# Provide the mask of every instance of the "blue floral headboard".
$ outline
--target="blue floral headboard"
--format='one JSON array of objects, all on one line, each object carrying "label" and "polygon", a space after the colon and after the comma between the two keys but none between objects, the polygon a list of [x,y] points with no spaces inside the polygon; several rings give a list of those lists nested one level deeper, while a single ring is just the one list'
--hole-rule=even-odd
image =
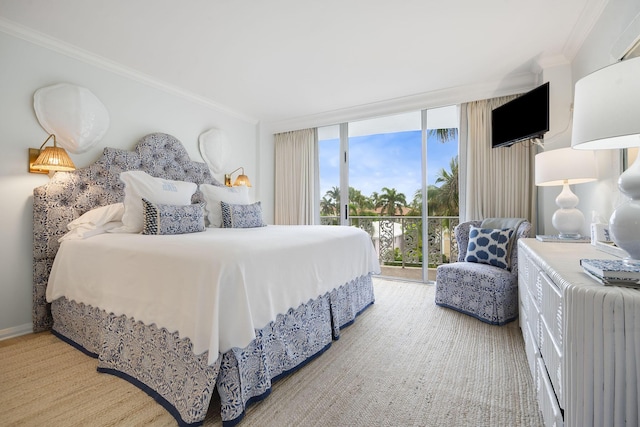
[{"label": "blue floral headboard", "polygon": [[[193,182],[198,184],[205,183],[222,186],[218,181],[214,179],[205,163],[192,161],[180,141],[168,134],[154,133],[141,138],[133,152],[106,147],[101,157],[90,166],[70,172],[57,172],[48,183],[34,189],[33,212],[33,307],[32,312],[34,332],[51,329],[52,321],[49,305],[46,301],[46,288],[50,271],[59,246],[58,239],[67,232],[67,224],[91,209],[122,201],[124,197],[124,186],[119,178],[120,172],[132,170],[142,170],[153,176],[167,179]],[[202,202],[202,195],[198,190],[193,197],[193,202]]]}]

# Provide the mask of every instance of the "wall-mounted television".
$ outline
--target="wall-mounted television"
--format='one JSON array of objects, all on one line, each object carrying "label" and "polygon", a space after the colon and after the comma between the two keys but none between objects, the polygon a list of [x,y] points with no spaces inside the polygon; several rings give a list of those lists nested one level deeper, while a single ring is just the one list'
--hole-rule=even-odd
[{"label": "wall-mounted television", "polygon": [[540,137],[549,130],[549,84],[548,82],[492,110],[492,148],[508,146],[525,139]]}]

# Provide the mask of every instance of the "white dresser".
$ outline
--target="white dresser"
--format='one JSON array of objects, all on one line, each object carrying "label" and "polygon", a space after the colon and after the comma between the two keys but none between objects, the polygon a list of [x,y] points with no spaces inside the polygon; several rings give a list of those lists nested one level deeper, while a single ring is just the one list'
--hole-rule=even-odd
[{"label": "white dresser", "polygon": [[519,322],[522,330],[528,361],[537,391],[539,404],[546,426],[640,426],[640,290],[602,285],[584,273],[579,263],[580,258],[615,259],[612,255],[597,250],[589,243],[551,243],[529,238],[518,240],[518,262],[520,313]]}]

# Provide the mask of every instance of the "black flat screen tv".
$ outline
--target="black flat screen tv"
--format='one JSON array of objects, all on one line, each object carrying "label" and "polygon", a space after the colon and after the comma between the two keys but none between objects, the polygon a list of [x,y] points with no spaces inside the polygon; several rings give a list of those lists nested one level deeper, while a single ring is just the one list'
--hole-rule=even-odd
[{"label": "black flat screen tv", "polygon": [[492,148],[508,146],[525,139],[540,137],[549,130],[549,84],[548,82],[492,110]]}]

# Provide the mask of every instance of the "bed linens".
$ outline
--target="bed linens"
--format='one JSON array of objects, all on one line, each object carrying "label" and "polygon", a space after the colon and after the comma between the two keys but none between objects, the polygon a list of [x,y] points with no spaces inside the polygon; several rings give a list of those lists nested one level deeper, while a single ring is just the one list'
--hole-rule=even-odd
[{"label": "bed linens", "polygon": [[209,364],[214,363],[220,354],[234,347],[245,348],[255,337],[255,332],[292,307],[297,307],[357,277],[379,272],[379,265],[368,233],[353,227],[309,226],[269,226],[252,229],[208,229],[203,233],[173,236],[147,236],[136,234],[103,234],[83,240],[70,240],[62,243],[53,265],[47,289],[47,300],[52,301],[63,296],[70,300],[100,308],[118,315],[124,314],[144,323],[179,332],[181,337],[191,339],[195,355],[209,350]]},{"label": "bed linens", "polygon": [[[235,327],[225,315],[235,310],[218,313],[214,303],[224,307],[226,295],[239,298],[244,305],[239,308],[247,323],[257,323],[252,310],[267,301],[267,312],[277,311],[271,303],[282,295],[271,291],[275,276],[280,280],[290,266],[314,257],[281,255],[274,252],[280,246],[293,250],[285,244],[296,237],[294,233],[266,239],[272,244],[261,251],[249,253],[261,229],[220,230],[230,236],[220,249],[201,249],[205,260],[232,259],[231,263],[221,268],[228,279],[255,279],[254,275],[242,276],[257,257],[272,268],[267,276],[263,270],[252,287],[244,282],[214,286],[215,293],[205,288],[203,292],[217,296],[217,301],[198,298],[196,306],[189,306],[188,300],[200,285],[188,285],[187,277],[210,278],[212,266],[192,261],[192,255],[180,256],[180,250],[189,245],[181,236],[123,236],[120,244],[130,250],[126,242],[132,238],[164,243],[154,255],[158,258],[150,269],[148,258],[155,256],[134,251],[118,280],[99,281],[97,277],[115,269],[108,259],[120,250],[103,250],[102,255],[82,252],[102,239],[113,240],[104,234],[119,220],[115,217],[87,211],[123,202],[125,194],[120,175],[124,171],[141,170],[157,178],[225,187],[211,176],[206,164],[192,161],[181,143],[170,135],[155,132],[142,138],[132,152],[106,147],[101,158],[86,168],[55,174],[48,183],[35,189],[33,202],[34,251],[33,318],[34,331],[52,329],[61,338],[98,357],[98,370],[123,377],[148,393],[169,411],[180,425],[199,425],[205,419],[214,384],[219,392],[223,425],[234,425],[242,418],[246,405],[267,395],[272,380],[297,368],[322,352],[359,313],[374,302],[371,274],[355,273],[345,281],[330,283],[324,272],[360,263],[373,248],[368,236],[357,249],[345,256],[343,236],[337,237],[329,252],[321,256],[333,259],[326,264],[307,267],[307,274],[293,290],[309,292],[297,308],[293,302],[286,312],[255,331],[256,338],[243,348],[235,347],[223,354],[219,335],[212,340],[212,334],[228,326]],[[145,291],[147,299],[139,302],[136,310],[161,317],[181,309],[188,315],[209,306],[217,323],[199,323],[192,317],[194,336],[204,336],[206,342],[202,347],[207,350],[210,342],[218,345],[218,359],[207,351],[195,355],[192,340],[178,328],[164,327],[161,322],[145,323],[127,314],[117,316],[101,307],[62,297],[53,300],[53,293],[63,294],[64,290],[55,285],[47,292],[54,257],[57,264],[84,269],[81,281],[92,285],[82,291],[94,299],[133,299],[128,290]],[[164,286],[141,280],[129,268],[141,269],[144,277],[165,264],[172,268],[172,282]],[[91,222],[74,238],[90,244],[72,243],[63,245],[68,256],[56,257],[69,222]],[[236,236],[248,236],[247,246],[230,247]],[[191,198],[190,203],[209,202],[198,189]],[[373,253],[368,262],[375,265],[368,272],[380,271]],[[343,233],[344,227],[331,227],[327,232]],[[174,248],[179,255],[172,261],[169,249]],[[176,271],[182,265],[188,268],[183,275]],[[250,297],[251,288],[263,292]],[[318,296],[328,285],[332,290]],[[245,260],[245,264],[237,265],[235,259]],[[160,296],[166,287],[169,296]],[[301,284],[319,281],[309,287]],[[298,233],[304,227],[293,227]],[[202,325],[209,331],[203,334]]]}]

